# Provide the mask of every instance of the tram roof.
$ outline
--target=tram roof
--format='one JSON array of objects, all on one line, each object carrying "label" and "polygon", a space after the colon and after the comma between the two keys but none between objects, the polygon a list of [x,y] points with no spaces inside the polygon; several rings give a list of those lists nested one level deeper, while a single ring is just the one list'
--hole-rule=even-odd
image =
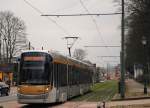
[{"label": "tram roof", "polygon": [[31,52],[41,52],[48,53],[49,55],[49,51],[47,50],[23,50],[22,53]]},{"label": "tram roof", "polygon": [[64,55],[59,53],[60,52],[55,51],[41,50],[26,50],[22,51],[22,53],[31,52],[41,52],[49,54],[55,59],[59,60],[57,61],[63,60],[65,62],[69,62],[69,64],[75,64],[73,63],[80,65],[84,65],[89,66],[92,64],[86,63],[84,62],[71,57],[67,56]]}]

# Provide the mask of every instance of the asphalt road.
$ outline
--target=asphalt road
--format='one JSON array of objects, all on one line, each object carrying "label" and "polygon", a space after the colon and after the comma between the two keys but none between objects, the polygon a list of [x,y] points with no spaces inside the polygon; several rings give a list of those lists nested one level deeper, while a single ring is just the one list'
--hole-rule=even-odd
[{"label": "asphalt road", "polygon": [[10,101],[6,102],[0,103],[0,106],[4,108],[97,108],[97,102],[67,102],[63,103],[51,104],[39,104],[35,105],[37,104],[28,105],[22,104],[18,104],[17,101]]},{"label": "asphalt road", "polygon": [[0,98],[0,103],[3,102],[11,101],[16,100],[17,100],[17,97],[15,96],[3,96],[1,97]]},{"label": "asphalt road", "polygon": [[[72,101],[68,101],[64,103],[54,104],[46,104],[30,105],[21,104],[17,103],[16,90],[16,88],[12,88],[12,90],[10,94],[10,96],[6,96],[0,97],[0,106],[2,106],[4,108],[97,108],[98,102],[94,102],[80,101],[76,102]],[[140,99],[136,100],[131,100],[115,101],[110,101],[106,102],[106,108],[121,108],[116,106],[125,106],[125,107],[124,108],[128,108],[130,107],[126,107],[127,105],[130,105],[131,106],[130,108],[132,108],[132,106],[133,105],[137,105],[137,106],[150,104],[150,99]],[[144,87],[142,86],[138,84],[139,85],[137,86],[132,86],[130,85],[137,85],[137,84],[133,82],[135,81],[129,80],[128,79],[128,84],[131,86],[127,89],[131,88],[132,89],[127,92],[143,92],[143,89],[140,89]],[[135,89],[139,89],[140,90],[135,90]],[[140,108],[144,108],[142,107],[137,107]]]},{"label": "asphalt road", "polygon": [[0,103],[3,102],[12,101],[13,100],[17,100],[17,87],[11,87],[10,91],[9,96],[0,96]]}]

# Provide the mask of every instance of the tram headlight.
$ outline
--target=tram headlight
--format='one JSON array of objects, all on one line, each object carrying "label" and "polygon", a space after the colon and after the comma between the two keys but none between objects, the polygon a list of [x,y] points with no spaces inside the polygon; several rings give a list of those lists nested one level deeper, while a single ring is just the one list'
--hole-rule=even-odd
[{"label": "tram headlight", "polygon": [[18,93],[20,90],[19,86],[17,89]]},{"label": "tram headlight", "polygon": [[49,91],[49,87],[45,87],[47,88],[44,90]]}]

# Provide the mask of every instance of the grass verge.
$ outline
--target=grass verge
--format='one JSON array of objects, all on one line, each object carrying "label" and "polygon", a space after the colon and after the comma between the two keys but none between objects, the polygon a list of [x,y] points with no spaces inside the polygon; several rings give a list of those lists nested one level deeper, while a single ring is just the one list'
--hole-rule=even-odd
[{"label": "grass verge", "polygon": [[114,95],[118,92],[118,85],[117,81],[113,80],[109,80],[111,81],[106,81],[102,83],[98,83],[94,84],[95,85],[91,88],[91,92],[88,93],[81,96],[79,96],[75,98],[74,98],[70,101],[86,101],[93,102],[104,101],[108,101],[112,99]]}]

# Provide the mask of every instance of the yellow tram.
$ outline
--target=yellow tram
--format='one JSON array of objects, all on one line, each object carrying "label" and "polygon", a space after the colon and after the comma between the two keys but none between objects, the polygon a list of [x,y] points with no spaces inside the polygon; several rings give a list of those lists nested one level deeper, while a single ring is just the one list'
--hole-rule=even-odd
[{"label": "yellow tram", "polygon": [[28,50],[30,51],[25,51],[21,54],[18,77],[18,91],[17,95],[19,104],[20,103],[48,103],[63,102],[70,98],[84,93],[90,90],[90,87],[92,83],[92,72],[91,65],[63,55],[53,52],[51,52],[43,50],[38,51],[34,50]]}]

